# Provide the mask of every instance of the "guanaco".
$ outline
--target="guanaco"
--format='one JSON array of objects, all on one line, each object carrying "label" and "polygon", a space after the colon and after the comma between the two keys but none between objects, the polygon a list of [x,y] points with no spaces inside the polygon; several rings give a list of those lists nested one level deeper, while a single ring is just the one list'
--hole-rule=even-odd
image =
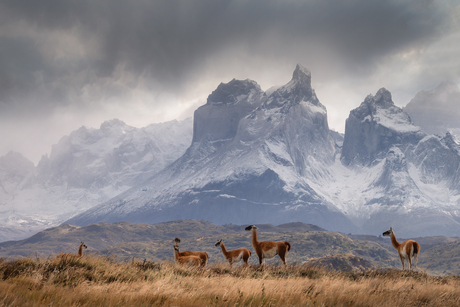
[{"label": "guanaco", "polygon": [[286,262],[285,258],[287,254],[291,249],[291,245],[289,242],[273,241],[267,241],[259,242],[257,238],[257,229],[258,229],[255,225],[251,225],[245,228],[246,231],[252,231],[252,244],[256,253],[259,258],[260,265],[264,264],[266,259],[270,259],[278,255],[284,264],[286,266]]},{"label": "guanaco", "polygon": [[403,270],[405,269],[405,260],[407,259],[409,263],[410,269],[412,269],[412,259],[414,259],[414,268],[416,268],[418,259],[421,249],[419,243],[413,240],[407,240],[401,243],[396,240],[395,234],[392,229],[392,227],[389,228],[391,229],[383,233],[383,236],[390,236],[393,247],[397,250],[402,264]]},{"label": "guanaco", "polygon": [[[208,258],[208,254],[206,252],[194,251],[182,251],[184,252],[179,252],[179,256],[196,256],[200,258],[201,260],[201,264],[203,267],[207,265]],[[179,243],[181,242],[179,238],[176,237],[173,241],[174,245],[174,246],[178,247]]]},{"label": "guanaco", "polygon": [[180,256],[179,254],[179,250],[178,246],[174,246],[174,255],[176,263],[183,264],[187,264],[193,266],[200,266],[202,261],[200,260],[202,259],[197,256],[192,255],[186,256]]},{"label": "guanaco", "polygon": [[57,257],[63,259],[78,259],[82,257],[83,255],[83,249],[85,249],[88,247],[83,243],[85,242],[81,242],[80,247],[79,245],[78,253],[76,254],[63,253],[58,255]]},{"label": "guanaco", "polygon": [[234,262],[238,262],[242,260],[247,267],[248,263],[248,260],[251,255],[251,251],[245,248],[241,248],[233,250],[227,251],[222,239],[215,244],[215,246],[219,247],[220,245],[223,254],[230,264],[231,267]]}]

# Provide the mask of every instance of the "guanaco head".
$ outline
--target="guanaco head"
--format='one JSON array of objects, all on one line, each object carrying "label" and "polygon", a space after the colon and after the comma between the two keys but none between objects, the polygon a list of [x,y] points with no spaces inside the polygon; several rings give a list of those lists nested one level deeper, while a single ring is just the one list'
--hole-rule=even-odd
[{"label": "guanaco head", "polygon": [[222,238],[220,241],[219,239],[215,245],[217,247],[221,246],[222,240]]},{"label": "guanaco head", "polygon": [[86,249],[87,249],[87,247],[82,240],[81,245],[82,247]]},{"label": "guanaco head", "polygon": [[180,239],[176,237],[173,241],[174,244],[177,245],[182,241]]},{"label": "guanaco head", "polygon": [[258,229],[255,225],[251,225],[245,228],[246,231],[250,231],[254,229]]},{"label": "guanaco head", "polygon": [[391,229],[383,233],[383,236],[391,236],[393,233],[392,227],[389,228]]}]

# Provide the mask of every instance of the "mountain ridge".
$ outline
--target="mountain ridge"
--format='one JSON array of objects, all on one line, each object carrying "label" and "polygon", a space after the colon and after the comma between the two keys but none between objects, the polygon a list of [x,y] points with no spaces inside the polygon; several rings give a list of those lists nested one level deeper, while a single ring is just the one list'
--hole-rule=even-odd
[{"label": "mountain ridge", "polygon": [[[50,258],[61,252],[76,253],[79,244],[83,240],[88,247],[83,254],[106,256],[112,261],[131,261],[136,260],[163,261],[172,260],[173,239],[178,236],[181,240],[180,249],[185,250],[204,250],[210,255],[210,263],[225,261],[219,248],[215,247],[216,240],[223,239],[228,249],[246,247],[252,250],[251,241],[251,233],[244,230],[246,225],[217,225],[201,220],[178,220],[153,225],[138,223],[98,223],[81,227],[67,224],[47,229],[27,239],[0,243],[0,257],[7,260],[31,257]],[[320,256],[322,261],[339,257],[344,254],[350,254],[371,263],[375,267],[401,267],[400,261],[390,239],[382,236],[345,234],[326,230],[315,225],[300,223],[289,223],[275,226],[270,224],[257,224],[259,240],[290,241],[292,248],[287,258],[290,264],[312,263]],[[422,253],[417,267],[437,275],[456,274],[460,273],[460,263],[456,255],[460,249],[460,237],[429,236],[412,238],[421,244]],[[258,265],[258,259],[253,255],[250,260],[251,264]],[[276,265],[280,261],[276,258],[268,262]],[[411,238],[397,235],[399,241]]]},{"label": "mountain ridge", "polygon": [[180,156],[192,142],[192,119],[150,125],[143,128],[132,127],[117,119],[103,122],[99,129],[82,127],[63,137],[52,148],[51,155],[43,155],[36,167],[21,155],[12,153],[0,158],[0,188],[0,215],[0,240],[5,240],[24,237],[37,231],[63,222],[70,217],[112,197],[141,182],[150,177]]},{"label": "mountain ridge", "polygon": [[452,81],[445,81],[440,83],[437,87],[431,90],[420,91],[404,108],[404,111],[408,113],[412,119],[418,126],[422,127],[425,132],[429,134],[436,134],[442,136],[446,134],[446,132],[455,132],[458,138],[460,135],[460,123],[457,118],[460,118],[460,89],[458,85]]},{"label": "mountain ridge", "polygon": [[[329,132],[325,107],[320,104],[311,88],[309,72],[298,66],[290,82],[268,96],[263,96],[266,102],[250,104],[255,108],[247,115],[239,120],[237,132],[232,139],[218,140],[218,145],[208,140],[215,140],[218,132],[200,141],[195,141],[183,156],[140,187],[134,188],[114,199],[68,221],[74,224],[84,224],[98,220],[112,222],[119,220],[131,221],[156,222],[166,219],[201,218],[217,223],[256,222],[289,222],[298,221],[299,214],[305,218],[303,222],[320,219],[326,224],[343,229],[354,226],[331,204],[324,205],[316,194],[302,178],[310,169],[309,164],[333,163],[335,144]],[[297,100],[292,99],[300,89],[301,93],[310,95]],[[202,117],[195,117],[194,126],[198,125]],[[220,109],[234,107],[220,105]]]},{"label": "mountain ridge", "polygon": [[[455,138],[450,134],[444,138],[427,134],[419,127],[413,124],[409,115],[395,105],[390,92],[384,88],[379,89],[375,95],[369,94],[358,107],[351,111],[346,123],[345,134],[342,147],[337,146],[328,126],[326,109],[319,101],[311,85],[311,72],[297,64],[290,82],[268,93],[261,93],[256,82],[248,80],[220,84],[218,88],[231,98],[231,103],[214,105],[208,103],[197,110],[195,115],[207,108],[219,108],[220,118],[215,126],[201,116],[194,117],[194,127],[206,124],[207,137],[196,137],[183,156],[140,186],[130,189],[117,197],[72,218],[67,222],[82,225],[102,221],[110,222],[123,221],[154,223],[170,219],[205,219],[215,223],[314,222],[321,227],[336,231],[372,233],[376,227],[384,229],[392,225],[413,236],[433,233],[445,235],[453,234],[460,230],[459,218],[456,209],[460,198],[456,180],[460,175],[460,156]],[[223,138],[221,132],[230,125],[234,134]],[[250,106],[234,118],[235,108]],[[237,104],[227,87],[235,90],[239,99]],[[229,122],[228,117],[236,119]]]},{"label": "mountain ridge", "polygon": [[[393,102],[391,92],[384,88],[366,96],[360,105],[350,111],[344,135],[332,132],[328,127],[326,106],[322,105],[311,85],[311,71],[297,64],[289,83],[263,92],[255,81],[233,79],[227,83],[221,83],[208,97],[207,102],[196,110],[187,138],[179,137],[183,151],[175,156],[170,154],[176,142],[173,132],[187,133],[165,127],[163,137],[155,136],[152,129],[137,130],[118,120],[104,122],[99,129],[80,128],[54,145],[51,156],[44,156],[36,168],[38,175],[29,175],[30,164],[18,155],[0,158],[0,185],[7,201],[10,191],[26,188],[29,194],[18,193],[15,201],[27,202],[47,199],[51,205],[33,208],[42,210],[40,218],[32,219],[25,214],[25,209],[19,206],[15,215],[4,215],[5,226],[0,231],[7,238],[21,236],[14,232],[28,233],[64,222],[82,225],[100,222],[124,221],[153,223],[181,219],[202,219],[221,224],[283,223],[296,222],[314,223],[328,229],[345,232],[373,233],[380,228],[397,227],[412,236],[439,234],[452,235],[460,231],[460,146],[453,132],[441,136],[430,134],[414,123],[405,108],[399,108]],[[457,92],[454,84],[445,84],[430,93],[448,97]],[[151,163],[155,154],[170,159],[157,168]],[[157,145],[152,139],[171,141],[168,146]],[[71,212],[55,215],[70,205],[74,206]],[[12,168],[4,163],[9,159],[17,164]],[[35,188],[47,186],[48,190]],[[7,228],[14,224],[17,228]]]}]

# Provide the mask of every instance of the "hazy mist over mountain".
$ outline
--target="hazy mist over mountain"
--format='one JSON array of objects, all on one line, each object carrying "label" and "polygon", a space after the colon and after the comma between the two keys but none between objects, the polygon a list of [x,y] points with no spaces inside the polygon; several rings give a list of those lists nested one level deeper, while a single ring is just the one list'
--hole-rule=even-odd
[{"label": "hazy mist over mountain", "polygon": [[44,155],[36,167],[20,153],[11,152],[0,158],[0,240],[23,238],[45,228],[57,225],[76,214],[107,200],[132,187],[141,183],[181,156],[190,144],[192,137],[192,122],[190,118],[183,121],[175,121],[159,124],[153,124],[143,128],[135,128],[115,119],[102,123],[99,129],[82,127],[63,137],[57,144],[53,145],[50,156]]},{"label": "hazy mist over mountain", "polygon": [[297,64],[290,82],[272,92],[264,93],[255,81],[237,80],[221,84],[208,96],[208,102],[195,111],[193,143],[183,156],[147,181],[69,220],[71,224],[84,225],[100,222],[117,222],[121,221],[155,223],[167,220],[184,219],[204,219],[218,224],[277,223],[300,222],[313,223],[326,229],[345,232],[377,233],[389,224],[409,235],[453,235],[460,230],[458,211],[460,196],[460,143],[449,133],[442,137],[428,134],[412,123],[408,114],[394,104],[391,93],[383,87],[374,95],[368,95],[358,108],[351,111],[348,117],[342,147],[336,144],[328,126],[326,108],[319,101],[311,84],[312,76],[309,70]]},{"label": "hazy mist over mountain", "polygon": [[460,81],[460,6],[457,0],[429,0],[389,1],[369,0],[347,1],[303,1],[257,0],[247,1],[207,0],[196,2],[186,1],[126,1],[84,0],[76,2],[5,0],[0,3],[0,123],[0,157],[12,150],[21,153],[35,164],[62,138],[82,126],[98,128],[102,122],[116,118],[138,129],[150,124],[191,117],[196,109],[205,103],[208,95],[222,82],[228,82],[234,78],[257,80],[262,90],[287,83],[297,62],[309,68],[315,76],[313,85],[322,104],[327,107],[329,127],[343,134],[349,111],[357,107],[362,98],[382,87],[391,91],[396,106],[405,106],[418,92],[435,88],[440,82],[451,80],[458,85]]},{"label": "hazy mist over mountain", "polygon": [[184,0],[166,2],[85,0],[74,2],[4,0],[0,4],[0,239],[21,238],[39,230],[69,220],[79,224],[102,220],[158,221],[181,218],[205,219],[217,223],[269,222],[275,224],[297,220],[340,231],[369,233],[391,224],[415,235],[428,230],[447,235],[458,233],[459,179],[458,141],[460,137],[460,4],[453,0],[370,1],[366,0],[334,2],[261,0],[247,1],[204,0],[197,3]]},{"label": "hazy mist over mountain", "polygon": [[426,132],[432,134],[444,135],[448,131],[460,136],[460,89],[458,85],[451,81],[442,82],[442,83],[434,89],[420,92],[408,103],[404,109],[411,117],[412,120]]}]

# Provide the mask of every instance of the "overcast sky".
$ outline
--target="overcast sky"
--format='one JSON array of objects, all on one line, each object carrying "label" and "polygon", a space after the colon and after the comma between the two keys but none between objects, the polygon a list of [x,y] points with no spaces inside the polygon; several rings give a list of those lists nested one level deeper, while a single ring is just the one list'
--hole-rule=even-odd
[{"label": "overcast sky", "polygon": [[342,132],[350,110],[357,107],[369,93],[375,94],[379,88],[385,87],[392,93],[394,102],[403,107],[420,91],[432,89],[445,79],[460,83],[460,2],[444,0],[393,1],[389,0],[239,0],[235,1],[205,0],[68,0],[2,0],[0,4],[0,157],[11,149],[20,152],[35,163],[64,135],[82,126],[98,128],[103,121],[118,118],[133,126],[140,127],[153,123],[190,117],[220,82],[227,82],[234,78],[256,80],[264,90],[288,82],[297,63],[311,70],[313,87],[319,99],[327,107],[329,124],[332,129]]}]

